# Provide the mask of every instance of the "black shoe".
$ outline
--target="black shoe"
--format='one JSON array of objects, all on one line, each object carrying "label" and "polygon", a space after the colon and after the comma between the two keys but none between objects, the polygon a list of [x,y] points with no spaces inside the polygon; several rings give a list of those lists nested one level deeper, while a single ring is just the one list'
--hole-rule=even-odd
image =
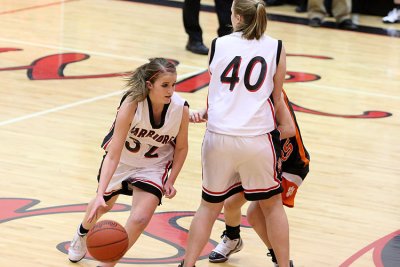
[{"label": "black shoe", "polygon": [[201,42],[198,41],[194,42],[188,42],[186,46],[186,50],[190,51],[196,54],[204,55],[208,55],[209,49]]},{"label": "black shoe", "polygon": [[308,25],[312,27],[320,27],[322,23],[322,20],[318,18],[313,18],[309,20],[309,24]]},{"label": "black shoe", "polygon": [[[292,267],[294,267],[293,261],[291,259],[289,262],[289,266]],[[279,266],[275,261],[274,263],[274,267],[279,267]]]},{"label": "black shoe", "polygon": [[[179,267],[183,267],[184,265],[184,261],[180,261],[182,262],[177,266]],[[192,267],[197,267],[195,265]]]},{"label": "black shoe", "polygon": [[355,30],[359,27],[356,24],[355,25],[351,19],[346,19],[344,20],[343,21],[339,23],[338,27],[342,29],[351,30]]}]

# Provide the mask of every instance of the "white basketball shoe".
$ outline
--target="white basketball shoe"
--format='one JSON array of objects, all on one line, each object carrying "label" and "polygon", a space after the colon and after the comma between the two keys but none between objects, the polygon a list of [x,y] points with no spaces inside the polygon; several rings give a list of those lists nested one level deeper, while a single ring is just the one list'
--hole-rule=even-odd
[{"label": "white basketball shoe", "polygon": [[226,236],[225,231],[224,231],[221,242],[217,245],[215,249],[210,253],[209,257],[209,261],[213,263],[219,263],[227,261],[230,255],[234,253],[239,252],[243,247],[243,242],[241,238],[234,239],[232,240]]},{"label": "white basketball shoe", "polygon": [[68,257],[70,261],[75,263],[78,262],[84,258],[87,252],[86,241],[86,236],[83,237],[76,233],[73,239],[70,244],[70,246],[68,252]]}]

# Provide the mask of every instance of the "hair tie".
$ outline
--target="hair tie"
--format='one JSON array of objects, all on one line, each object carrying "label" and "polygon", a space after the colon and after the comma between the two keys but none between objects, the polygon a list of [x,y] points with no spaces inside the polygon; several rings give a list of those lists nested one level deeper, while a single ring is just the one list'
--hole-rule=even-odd
[{"label": "hair tie", "polygon": [[160,70],[156,72],[148,79],[148,81],[152,81],[150,80],[157,75],[160,71]]}]

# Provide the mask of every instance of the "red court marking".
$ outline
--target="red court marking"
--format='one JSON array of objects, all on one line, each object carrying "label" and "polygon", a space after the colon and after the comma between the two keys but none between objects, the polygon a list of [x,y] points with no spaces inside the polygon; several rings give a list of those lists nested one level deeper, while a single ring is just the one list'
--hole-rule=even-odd
[{"label": "red court marking", "polygon": [[54,5],[58,5],[64,3],[70,2],[73,1],[78,1],[76,0],[66,0],[64,1],[51,3],[45,4],[34,6],[18,9],[6,11],[0,12],[0,15],[15,13],[22,11],[34,9],[39,8],[46,7]]},{"label": "red court marking", "polygon": [[339,266],[340,267],[348,267],[358,260],[360,258],[369,251],[373,249],[373,261],[376,267],[384,267],[381,257],[381,254],[382,250],[389,240],[400,234],[400,230],[398,230],[381,238],[372,243],[358,251]]}]

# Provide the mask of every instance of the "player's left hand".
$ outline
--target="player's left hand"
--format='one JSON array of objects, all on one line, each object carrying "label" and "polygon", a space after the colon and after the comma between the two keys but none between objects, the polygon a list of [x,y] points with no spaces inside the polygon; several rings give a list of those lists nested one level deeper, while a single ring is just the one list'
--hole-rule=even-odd
[{"label": "player's left hand", "polygon": [[167,181],[165,185],[164,186],[164,196],[167,198],[171,199],[175,196],[177,192],[173,185]]},{"label": "player's left hand", "polygon": [[189,122],[194,123],[198,123],[207,122],[207,111],[206,109],[202,109],[200,110],[190,110],[189,113]]}]

